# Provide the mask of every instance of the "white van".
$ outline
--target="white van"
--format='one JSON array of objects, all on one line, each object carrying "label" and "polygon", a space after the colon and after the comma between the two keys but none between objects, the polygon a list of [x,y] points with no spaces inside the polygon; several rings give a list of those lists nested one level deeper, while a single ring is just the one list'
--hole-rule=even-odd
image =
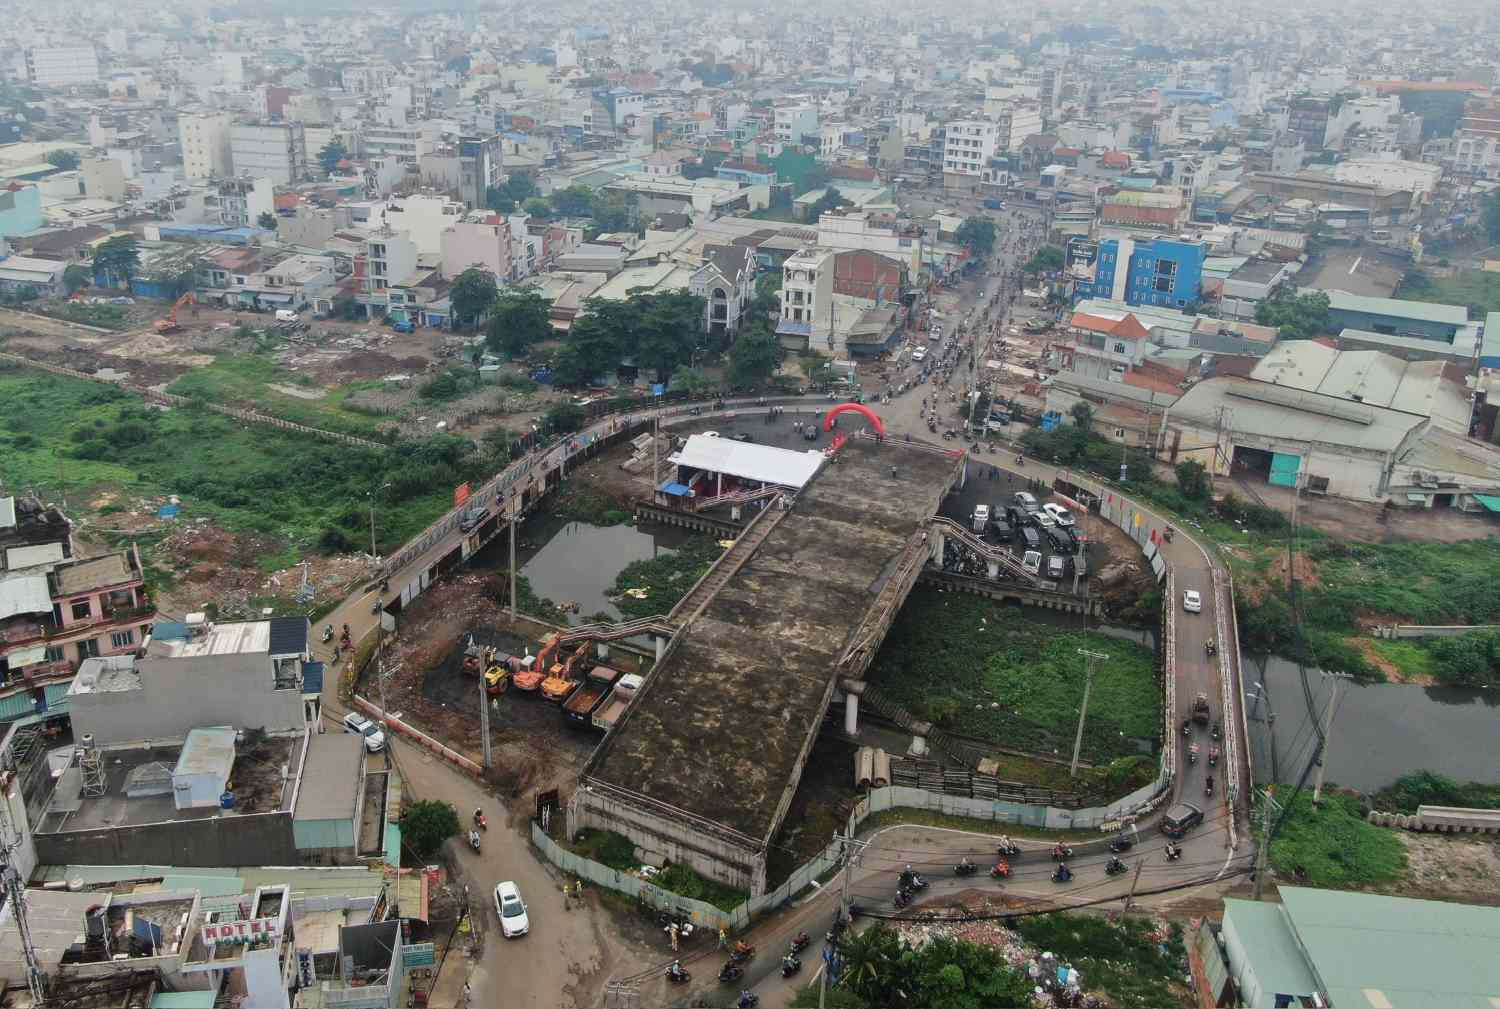
[{"label": "white van", "polygon": [[278,309],[275,313],[275,321],[283,323],[294,323],[299,321],[298,313],[292,310],[286,309]]}]

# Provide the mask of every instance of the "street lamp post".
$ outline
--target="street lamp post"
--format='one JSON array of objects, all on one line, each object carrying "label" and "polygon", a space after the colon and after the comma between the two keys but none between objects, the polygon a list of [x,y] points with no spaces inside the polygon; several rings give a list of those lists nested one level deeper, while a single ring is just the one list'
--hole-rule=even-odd
[{"label": "street lamp post", "polygon": [[389,488],[393,486],[388,482],[374,490],[367,492],[367,499],[369,507],[371,548],[371,554],[372,558],[378,557],[376,545],[374,504],[374,494]]},{"label": "street lamp post", "polygon": [[1080,648],[1076,651],[1087,659],[1085,687],[1070,768],[1070,777],[1076,777],[1081,748],[1082,737],[1091,690],[1094,668],[1097,662],[1109,660],[1107,654]]}]

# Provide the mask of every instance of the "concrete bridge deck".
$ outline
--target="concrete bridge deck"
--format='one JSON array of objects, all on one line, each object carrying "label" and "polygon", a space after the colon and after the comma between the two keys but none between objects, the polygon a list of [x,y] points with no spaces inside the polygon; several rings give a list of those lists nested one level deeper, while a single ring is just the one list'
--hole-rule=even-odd
[{"label": "concrete bridge deck", "polygon": [[583,774],[585,821],[631,834],[644,846],[681,859],[685,853],[644,835],[660,833],[641,819],[639,833],[618,821],[624,805],[632,822],[649,808],[651,819],[675,819],[688,830],[671,832],[690,845],[706,831],[730,844],[746,874],[733,873],[754,889],[750,857],[765,850],[785,812],[844,665],[852,644],[875,610],[899,607],[910,587],[904,564],[962,467],[958,459],[927,447],[854,439],[799,494],[795,504],[681,634],[623,720],[595,752]]}]

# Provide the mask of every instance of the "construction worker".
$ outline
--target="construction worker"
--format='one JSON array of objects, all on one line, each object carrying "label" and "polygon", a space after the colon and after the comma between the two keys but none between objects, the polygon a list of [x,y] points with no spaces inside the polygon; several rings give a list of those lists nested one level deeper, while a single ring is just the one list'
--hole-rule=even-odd
[{"label": "construction worker", "polygon": [[728,938],[726,930],[722,925],[718,931],[718,944],[717,949],[721,951],[726,949],[728,945]]}]

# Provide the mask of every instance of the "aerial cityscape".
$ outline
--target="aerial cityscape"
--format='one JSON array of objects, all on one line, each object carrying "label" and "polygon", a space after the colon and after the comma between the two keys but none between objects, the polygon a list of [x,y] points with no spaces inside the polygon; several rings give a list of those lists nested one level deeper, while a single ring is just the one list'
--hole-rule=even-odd
[{"label": "aerial cityscape", "polygon": [[0,1009],[449,1009],[1275,1007],[1394,1009],[1500,1004],[1500,86],[1500,6],[1101,4],[785,7],[654,2],[429,7],[10,2],[0,37]]}]

